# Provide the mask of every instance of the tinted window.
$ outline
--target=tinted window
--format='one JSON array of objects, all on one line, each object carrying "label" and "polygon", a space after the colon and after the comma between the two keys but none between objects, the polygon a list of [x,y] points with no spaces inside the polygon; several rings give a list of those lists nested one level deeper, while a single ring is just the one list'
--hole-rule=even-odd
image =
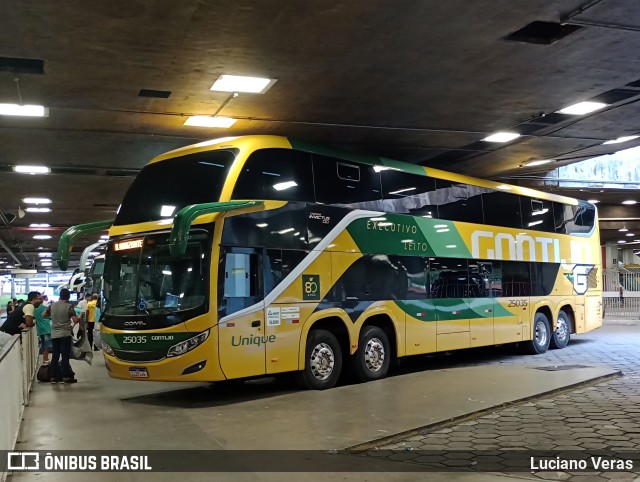
[{"label": "tinted window", "polygon": [[490,191],[482,194],[484,217],[484,223],[491,225],[522,229],[522,218],[520,204],[521,200],[520,196],[500,191]]},{"label": "tinted window", "polygon": [[595,221],[595,215],[596,211],[593,205],[583,201],[580,201],[578,206],[567,205],[555,202],[554,205],[554,213],[557,233],[565,234],[586,233],[590,232],[594,225]]},{"label": "tinted window", "polygon": [[485,188],[436,179],[436,185],[435,202],[438,206],[438,218],[447,220],[477,223],[483,223],[482,202],[481,193],[487,190]]},{"label": "tinted window", "polygon": [[533,263],[532,265],[531,272],[532,296],[545,296],[551,294],[554,285],[559,271],[559,264],[555,263]]},{"label": "tinted window", "polygon": [[467,260],[454,258],[436,258],[429,262],[430,274],[429,279],[431,298],[458,298],[469,297],[468,281]]},{"label": "tinted window", "polygon": [[307,249],[307,215],[306,204],[298,203],[290,203],[280,209],[249,213],[225,218],[222,239],[222,244],[229,246],[241,246],[272,247],[282,249]]},{"label": "tinted window", "polygon": [[345,161],[329,157],[313,154],[313,168],[314,182],[317,202],[328,204],[335,204],[355,208],[378,210],[382,208],[379,173],[375,172],[372,166],[349,161]]},{"label": "tinted window", "polygon": [[490,297],[494,296],[495,282],[493,270],[493,265],[491,262],[481,261],[469,260],[468,269],[469,267],[469,292],[468,297],[479,298]]},{"label": "tinted window", "polygon": [[150,221],[172,216],[183,207],[193,204],[218,201],[230,167],[238,153],[236,149],[203,152],[157,162],[145,166],[133,182],[126,194],[113,225],[123,225]]},{"label": "tinted window", "polygon": [[264,284],[264,296],[268,295],[279,283],[295,269],[303,259],[307,256],[308,252],[303,251],[277,250],[269,249],[264,251],[263,262]]},{"label": "tinted window", "polygon": [[313,178],[310,155],[306,153],[287,149],[262,149],[251,154],[245,164],[240,174],[233,192],[232,199],[258,199],[314,202]]},{"label": "tinted window", "polygon": [[506,297],[529,296],[531,295],[530,265],[526,262],[518,262],[502,261],[502,296]]},{"label": "tinted window", "polygon": [[383,211],[387,212],[409,214],[419,216],[432,217],[437,218],[437,207],[434,203],[433,199],[433,195],[435,191],[435,179],[431,178],[414,175],[391,169],[385,169],[380,172],[384,205]]},{"label": "tinted window", "polygon": [[427,284],[427,266],[425,258],[404,256],[389,256],[389,260],[394,272],[395,281],[395,299],[404,300],[409,300],[424,299],[428,297]]},{"label": "tinted window", "polygon": [[230,248],[221,252],[219,279],[219,312],[221,317],[237,312],[258,302],[261,298],[261,288],[259,272],[258,257],[254,249]]},{"label": "tinted window", "polygon": [[524,228],[533,230],[551,232],[555,232],[554,211],[552,202],[544,200],[524,197],[521,199],[522,203]]}]

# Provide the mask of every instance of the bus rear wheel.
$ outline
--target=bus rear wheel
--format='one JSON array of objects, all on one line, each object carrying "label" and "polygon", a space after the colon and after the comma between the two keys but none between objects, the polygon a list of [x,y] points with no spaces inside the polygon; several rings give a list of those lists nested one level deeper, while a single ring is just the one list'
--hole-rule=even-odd
[{"label": "bus rear wheel", "polygon": [[330,388],[336,385],[342,369],[342,352],[337,338],[329,331],[318,329],[310,332],[306,343],[305,366],[304,370],[300,374],[301,382],[306,388],[316,390],[322,390]]},{"label": "bus rear wheel", "polygon": [[546,315],[541,312],[537,312],[534,319],[533,328],[533,339],[523,344],[524,352],[530,354],[541,354],[546,352],[549,346],[551,337],[551,331],[549,321]]},{"label": "bus rear wheel", "polygon": [[561,349],[566,347],[570,340],[570,336],[572,329],[572,325],[571,320],[565,312],[561,310],[558,315],[556,327],[552,334],[550,341],[550,348],[555,349]]},{"label": "bus rear wheel", "polygon": [[391,356],[391,352],[387,335],[382,329],[376,326],[366,326],[361,332],[358,345],[358,349],[351,360],[352,364],[352,371],[355,379],[362,382],[384,378],[388,372]]}]

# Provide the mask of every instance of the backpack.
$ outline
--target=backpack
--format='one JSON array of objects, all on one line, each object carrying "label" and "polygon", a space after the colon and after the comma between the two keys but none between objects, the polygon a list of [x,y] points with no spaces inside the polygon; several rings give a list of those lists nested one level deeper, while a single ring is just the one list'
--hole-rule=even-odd
[{"label": "backpack", "polygon": [[51,376],[51,364],[47,364],[45,365],[41,365],[37,373],[37,380],[40,382],[50,382],[52,377]]},{"label": "backpack", "polygon": [[12,312],[8,314],[4,323],[1,328],[1,331],[5,332],[12,335],[20,334],[21,331],[20,326],[24,321],[24,315],[22,307],[16,307]]}]

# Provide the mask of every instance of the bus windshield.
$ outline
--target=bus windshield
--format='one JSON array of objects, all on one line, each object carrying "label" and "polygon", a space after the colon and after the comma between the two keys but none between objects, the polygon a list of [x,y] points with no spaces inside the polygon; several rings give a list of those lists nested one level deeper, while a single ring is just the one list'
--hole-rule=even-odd
[{"label": "bus windshield", "polygon": [[237,154],[238,149],[225,149],[191,154],[150,164],[143,168],[128,190],[115,219],[114,225],[125,225],[146,222],[170,217],[187,205],[218,201],[229,170]]},{"label": "bus windshield", "polygon": [[104,274],[104,294],[107,301],[105,315],[113,315],[117,316],[155,314],[170,314],[200,308],[203,312],[207,301],[209,250],[208,235],[206,231],[199,230],[191,232],[185,254],[179,257],[173,257],[169,250],[169,233],[154,234],[110,243]]}]

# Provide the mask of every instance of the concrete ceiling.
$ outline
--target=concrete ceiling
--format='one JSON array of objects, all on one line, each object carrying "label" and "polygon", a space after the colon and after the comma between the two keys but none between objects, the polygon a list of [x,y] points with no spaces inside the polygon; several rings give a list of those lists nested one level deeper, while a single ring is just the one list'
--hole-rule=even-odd
[{"label": "concrete ceiling", "polygon": [[[533,159],[554,159],[547,170],[572,162],[640,144],[640,139],[620,145],[601,145],[607,140],[640,132],[640,11],[635,0],[406,0],[400,3],[378,0],[317,2],[313,1],[193,0],[87,0],[70,4],[24,0],[4,10],[0,38],[0,58],[42,60],[43,73],[27,73],[0,59],[0,103],[18,103],[18,86],[23,102],[48,106],[48,118],[0,117],[0,212],[15,213],[24,196],[43,196],[53,199],[53,214],[29,214],[7,226],[0,222],[0,238],[28,265],[40,247],[53,252],[61,230],[73,224],[112,218],[135,172],[157,153],[218,136],[261,133],[286,135],[482,177],[508,179],[516,174],[521,184],[544,171],[519,166]],[[229,130],[183,126],[187,115],[214,115],[228,98],[228,94],[208,90],[220,74],[253,75],[279,79],[265,95],[243,94],[227,103],[219,114],[241,119]],[[509,41],[504,38],[534,21],[561,22],[581,28],[550,44]],[[603,225],[603,240],[616,239],[619,219],[640,218],[640,207],[617,207],[629,194],[603,194],[600,207],[616,211],[615,220]],[[560,109],[583,100],[604,100],[609,107],[589,115],[576,117],[553,114]],[[51,166],[56,175],[28,176],[12,173],[11,165],[27,163]],[[526,134],[509,144],[482,143],[482,138],[501,129]],[[52,241],[35,241],[29,223],[51,223]],[[139,97],[141,88],[171,92],[168,98]],[[593,198],[593,190],[567,193],[585,199]],[[8,258],[0,247],[0,258]]]}]

